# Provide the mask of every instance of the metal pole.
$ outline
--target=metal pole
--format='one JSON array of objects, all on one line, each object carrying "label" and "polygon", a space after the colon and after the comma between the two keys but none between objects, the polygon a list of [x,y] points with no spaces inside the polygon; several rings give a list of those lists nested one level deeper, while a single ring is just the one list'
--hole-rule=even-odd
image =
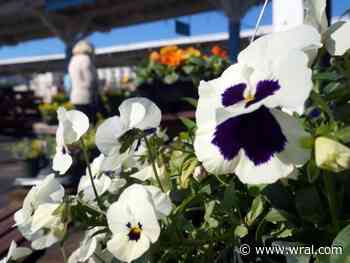
[{"label": "metal pole", "polygon": [[332,0],[327,0],[326,9],[327,20],[329,21],[329,25],[331,25],[332,21]]},{"label": "metal pole", "polygon": [[228,43],[229,51],[229,57],[232,63],[237,62],[237,57],[239,52],[240,46],[240,22],[238,21],[232,21],[230,18],[229,21],[229,39]]}]

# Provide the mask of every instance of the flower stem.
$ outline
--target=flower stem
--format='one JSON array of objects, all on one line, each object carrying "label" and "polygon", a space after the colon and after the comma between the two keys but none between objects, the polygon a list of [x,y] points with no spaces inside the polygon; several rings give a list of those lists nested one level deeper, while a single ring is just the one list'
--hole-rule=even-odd
[{"label": "flower stem", "polygon": [[324,183],[327,195],[327,198],[331,215],[332,222],[334,229],[335,232],[337,233],[339,230],[339,224],[337,216],[337,205],[336,194],[334,190],[333,180],[332,179],[330,174],[324,173],[323,175]]},{"label": "flower stem", "polygon": [[65,263],[69,262],[68,261],[65,249],[63,245],[63,243],[60,247],[60,250],[63,258],[63,262]]},{"label": "flower stem", "polygon": [[87,148],[83,140],[83,139],[80,140],[85,162],[88,169],[88,172],[92,186],[96,199],[97,203],[101,210],[103,210],[103,206],[98,194],[93,178],[92,172],[88,155]]},{"label": "flower stem", "polygon": [[157,156],[154,157],[152,151],[151,146],[147,138],[147,136],[142,137],[144,138],[146,145],[147,148],[149,153],[152,165],[153,170],[158,184],[160,188],[164,193],[165,191],[161,183],[160,176],[159,178],[158,172],[156,166],[156,160]]}]

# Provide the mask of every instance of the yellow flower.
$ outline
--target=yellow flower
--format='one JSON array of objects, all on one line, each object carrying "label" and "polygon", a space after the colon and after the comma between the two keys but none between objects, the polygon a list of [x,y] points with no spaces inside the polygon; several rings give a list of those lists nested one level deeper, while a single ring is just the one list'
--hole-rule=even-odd
[{"label": "yellow flower", "polygon": [[317,166],[323,169],[335,172],[340,172],[350,168],[350,148],[338,142],[328,138],[324,137],[318,137],[315,142],[315,157]]},{"label": "yellow flower", "polygon": [[200,57],[201,55],[201,54],[200,50],[197,49],[192,47],[188,47],[184,52],[184,56],[186,60],[187,59],[191,57]]}]

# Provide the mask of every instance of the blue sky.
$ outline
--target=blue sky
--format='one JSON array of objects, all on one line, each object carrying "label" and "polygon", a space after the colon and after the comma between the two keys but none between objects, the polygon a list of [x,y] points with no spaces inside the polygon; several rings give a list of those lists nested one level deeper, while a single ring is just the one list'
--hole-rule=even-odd
[{"label": "blue sky", "polygon": [[[119,28],[107,33],[95,33],[89,37],[90,41],[97,47],[105,47],[115,45],[162,39],[173,38],[177,37],[174,28],[174,19],[121,28]],[[35,56],[59,53],[64,52],[64,46],[62,42],[54,38],[42,40],[28,42],[14,46],[0,48],[0,59],[20,57]],[[197,35],[210,33],[223,32],[227,31],[227,18],[220,12],[208,12],[179,18],[180,20],[191,24],[191,31],[192,35]],[[257,7],[251,9],[245,16],[242,21],[242,28],[245,29],[254,27],[261,8]],[[342,15],[344,11],[350,8],[350,0],[333,0],[333,16],[337,16]],[[261,24],[270,24],[272,20],[272,9],[270,4],[265,13]]]}]

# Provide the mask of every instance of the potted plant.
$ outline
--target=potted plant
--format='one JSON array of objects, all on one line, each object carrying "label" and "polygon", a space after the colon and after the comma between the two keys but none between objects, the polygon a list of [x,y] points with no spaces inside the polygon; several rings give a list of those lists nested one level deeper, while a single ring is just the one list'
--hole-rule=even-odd
[{"label": "potted plant", "polygon": [[19,160],[23,160],[25,168],[24,169],[27,177],[35,177],[38,173],[40,169],[44,167],[47,163],[46,152],[46,141],[41,140],[37,139],[26,139],[14,144],[11,149],[14,157]]},{"label": "potted plant", "polygon": [[218,46],[214,46],[209,56],[204,54],[198,49],[191,47],[185,49],[174,46],[169,46],[161,48],[159,52],[155,51],[150,54],[148,59],[136,68],[136,84],[139,94],[149,98],[156,102],[164,112],[177,112],[188,109],[189,105],[180,99],[185,97],[196,98],[198,97],[197,87],[200,80],[206,80],[218,77],[228,66],[229,62],[227,58],[227,53]]}]

